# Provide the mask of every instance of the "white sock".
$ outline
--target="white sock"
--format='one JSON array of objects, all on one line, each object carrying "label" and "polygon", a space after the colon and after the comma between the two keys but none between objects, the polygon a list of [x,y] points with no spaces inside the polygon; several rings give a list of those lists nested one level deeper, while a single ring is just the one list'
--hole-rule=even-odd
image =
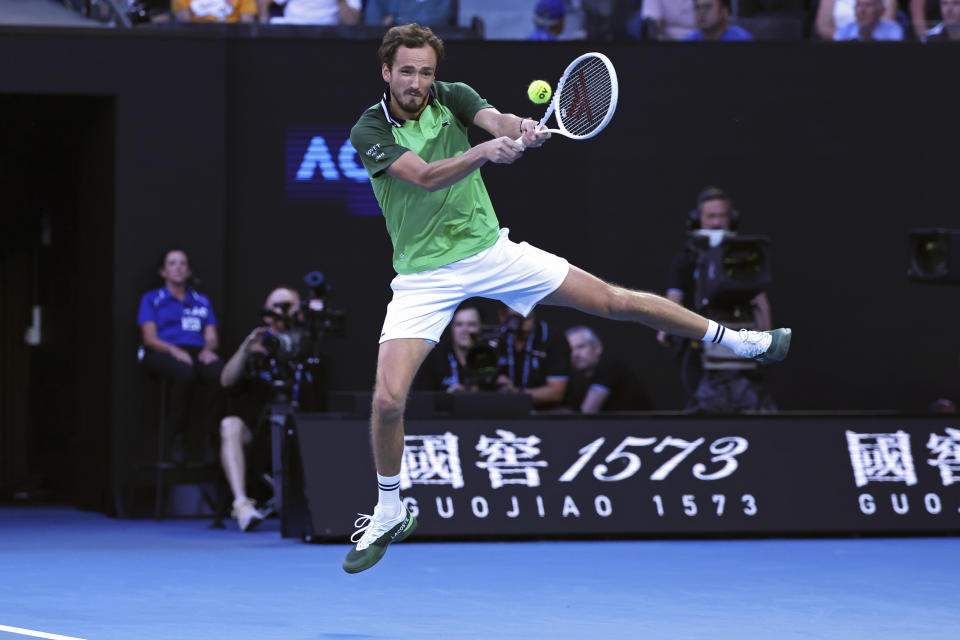
[{"label": "white sock", "polygon": [[378,498],[378,505],[382,507],[385,515],[392,518],[398,516],[401,511],[401,505],[399,489],[400,485],[400,475],[390,476],[384,476],[377,473],[379,497]]},{"label": "white sock", "polygon": [[700,341],[721,344],[729,348],[737,353],[737,348],[742,342],[738,331],[731,330],[720,324],[712,320],[708,320],[708,327],[704,336]]}]

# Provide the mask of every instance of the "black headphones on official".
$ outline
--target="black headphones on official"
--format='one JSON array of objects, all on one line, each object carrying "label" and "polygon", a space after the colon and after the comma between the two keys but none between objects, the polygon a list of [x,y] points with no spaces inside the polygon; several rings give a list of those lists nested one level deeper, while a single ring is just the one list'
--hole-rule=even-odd
[{"label": "black headphones on official", "polygon": [[708,186],[699,194],[695,208],[688,212],[685,221],[685,227],[687,231],[695,231],[700,229],[701,225],[700,207],[705,201],[721,199],[726,200],[730,205],[730,231],[737,231],[740,223],[740,214],[733,206],[732,200],[728,194],[723,189],[712,186]]}]

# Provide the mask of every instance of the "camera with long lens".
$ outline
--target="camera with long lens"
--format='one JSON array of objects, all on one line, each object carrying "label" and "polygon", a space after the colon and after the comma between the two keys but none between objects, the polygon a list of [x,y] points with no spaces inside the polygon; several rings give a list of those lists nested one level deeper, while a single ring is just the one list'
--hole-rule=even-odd
[{"label": "camera with long lens", "polygon": [[466,355],[465,365],[476,377],[477,388],[482,391],[497,390],[498,386],[496,381],[499,374],[499,361],[498,346],[501,335],[501,329],[499,325],[482,325],[480,331],[471,334],[471,343]]},{"label": "camera with long lens", "polygon": [[519,333],[524,319],[521,315],[510,310],[501,325],[482,325],[479,332],[471,334],[471,343],[466,356],[466,367],[476,375],[477,388],[482,391],[492,391],[500,389],[497,381],[503,364],[500,354],[500,343],[512,336],[516,337]]},{"label": "camera with long lens", "polygon": [[320,362],[320,349],[323,339],[328,336],[343,336],[346,329],[344,310],[331,307],[327,300],[330,290],[321,271],[312,271],[303,278],[307,291],[299,308],[294,308],[288,303],[279,303],[280,310],[262,309],[258,312],[261,318],[273,318],[275,330],[266,334],[261,341],[264,351],[262,356],[248,359],[248,373],[251,377],[267,382],[274,394],[274,402],[289,402],[297,406],[303,385],[314,383],[313,377]]}]

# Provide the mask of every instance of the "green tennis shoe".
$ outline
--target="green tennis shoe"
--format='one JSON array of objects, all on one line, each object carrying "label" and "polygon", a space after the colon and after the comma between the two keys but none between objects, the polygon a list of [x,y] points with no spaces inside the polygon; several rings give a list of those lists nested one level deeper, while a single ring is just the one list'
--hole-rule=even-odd
[{"label": "green tennis shoe", "polygon": [[348,553],[342,564],[344,571],[351,573],[358,573],[371,567],[381,559],[385,552],[388,545],[394,542],[400,542],[407,538],[417,527],[417,519],[403,505],[400,516],[388,520],[383,518],[381,506],[375,506],[374,515],[360,514],[354,525],[359,528],[351,537],[351,541],[356,543],[355,547]]},{"label": "green tennis shoe", "polygon": [[736,351],[738,355],[753,359],[764,364],[785,360],[789,350],[792,336],[792,330],[788,328],[780,328],[769,331],[749,331],[745,329],[740,330],[741,344]]}]

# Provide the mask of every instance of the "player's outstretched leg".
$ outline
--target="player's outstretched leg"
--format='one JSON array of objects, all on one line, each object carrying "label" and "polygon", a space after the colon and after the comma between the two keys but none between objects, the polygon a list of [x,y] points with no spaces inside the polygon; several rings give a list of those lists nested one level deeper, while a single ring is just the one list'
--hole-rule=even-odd
[{"label": "player's outstretched leg", "polygon": [[717,343],[726,346],[739,355],[765,363],[780,361],[787,356],[792,336],[792,329],[777,329],[770,331],[731,330],[661,296],[646,292],[635,291],[607,283],[571,264],[567,277],[558,289],[543,300],[544,304],[567,306],[605,318],[638,322],[655,329],[671,334],[700,341]]},{"label": "player's outstretched leg", "polygon": [[386,341],[380,345],[371,419],[371,436],[378,481],[378,502],[371,515],[361,513],[355,524],[358,529],[351,538],[355,545],[348,553],[343,562],[343,569],[349,573],[358,573],[376,564],[384,554],[388,545],[406,539],[416,528],[417,520],[406,508],[399,496],[400,473],[404,442],[402,419],[406,398],[417,370],[434,345],[421,339],[397,339]]}]

